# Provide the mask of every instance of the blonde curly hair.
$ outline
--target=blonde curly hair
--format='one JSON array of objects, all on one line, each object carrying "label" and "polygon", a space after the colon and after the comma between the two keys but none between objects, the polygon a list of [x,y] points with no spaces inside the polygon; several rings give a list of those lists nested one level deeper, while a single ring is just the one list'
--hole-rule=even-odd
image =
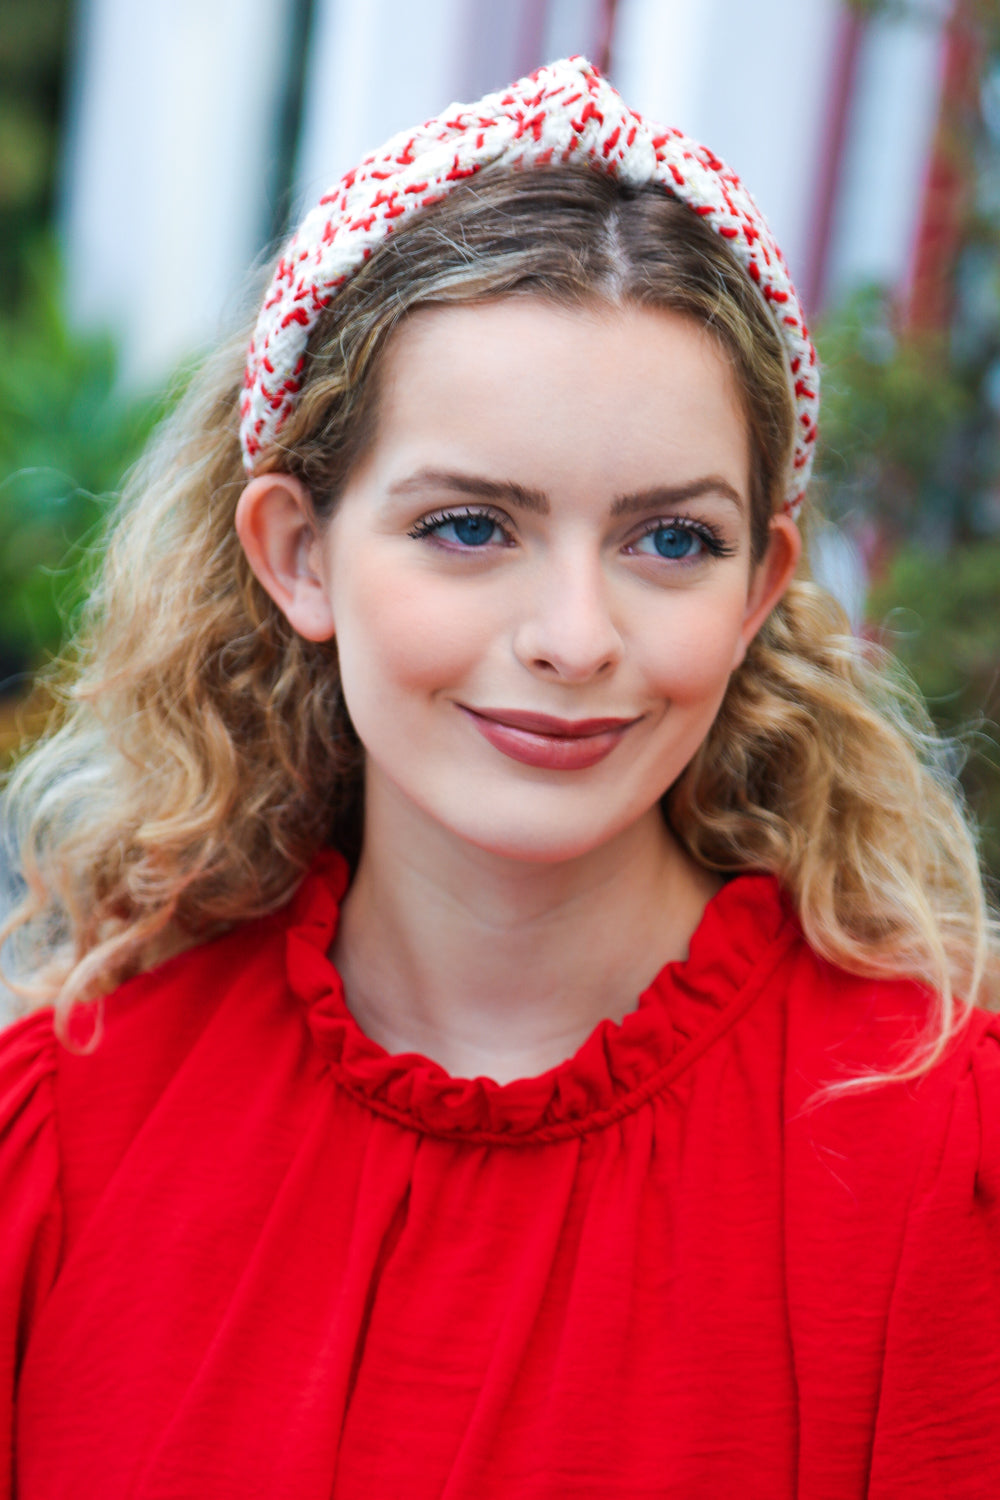
[{"label": "blonde curly hair", "polygon": [[[71,1008],[183,945],[283,905],[321,845],[332,841],[354,860],[360,842],[363,756],[340,692],[336,646],[298,637],[250,571],[232,522],[245,479],[237,436],[247,328],[205,366],[132,475],[110,521],[106,552],[75,643],[50,682],[59,703],[48,729],[15,768],[5,797],[27,893],[7,923],[25,1000],[54,1005],[63,1034]],[[701,864],[718,871],[766,870],[780,877],[814,950],[853,972],[913,976],[936,995],[923,1038],[900,1072],[913,1075],[932,1065],[967,1015],[966,1000],[989,995],[997,952],[972,834],[945,755],[916,696],[872,646],[855,638],[843,612],[802,568],[735,672],[712,732],[662,804],[675,835]],[[283,470],[305,481],[322,525],[377,430],[380,364],[394,329],[415,307],[529,293],[566,305],[633,303],[678,311],[710,327],[737,374],[751,442],[752,551],[762,557],[770,518],[784,498],[795,420],[780,338],[760,297],[720,239],[658,187],[630,190],[586,167],[487,170],[399,229],[342,290],[311,336],[299,405],[257,471]]]}]

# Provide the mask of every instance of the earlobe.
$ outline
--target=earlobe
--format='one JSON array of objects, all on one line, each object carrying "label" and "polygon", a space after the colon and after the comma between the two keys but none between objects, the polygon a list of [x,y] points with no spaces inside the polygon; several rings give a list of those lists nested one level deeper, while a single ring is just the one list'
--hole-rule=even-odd
[{"label": "earlobe", "polygon": [[794,574],[801,555],[802,539],[798,526],[790,517],[782,513],[771,518],[770,535],[767,551],[755,568],[751,578],[746,609],[734,669],[742,663],[750,643],[769,615],[782,598]]},{"label": "earlobe", "polygon": [[253,573],[299,635],[314,641],[329,640],[336,632],[329,596],[319,566],[319,538],[309,491],[296,477],[281,473],[270,473],[251,480],[242,492],[235,513],[235,527]]}]

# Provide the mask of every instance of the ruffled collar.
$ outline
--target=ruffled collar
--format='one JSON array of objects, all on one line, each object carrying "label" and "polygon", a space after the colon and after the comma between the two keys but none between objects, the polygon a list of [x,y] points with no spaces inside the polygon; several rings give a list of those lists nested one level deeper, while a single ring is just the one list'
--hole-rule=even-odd
[{"label": "ruffled collar", "polygon": [[306,1007],[310,1031],[334,1078],[362,1104],[402,1125],[425,1133],[493,1143],[526,1144],[584,1134],[616,1122],[664,1089],[743,1013],[760,991],[799,929],[774,877],[746,874],[732,880],[708,903],[685,960],[667,964],[620,1023],[604,1019],[571,1058],[542,1074],[500,1085],[490,1080],[457,1078],[420,1054],[391,1054],[363,1033],[346,1006],[341,979],[329,956],[349,875],[345,861],[332,850],[321,852],[288,909],[286,951],[289,986]]}]

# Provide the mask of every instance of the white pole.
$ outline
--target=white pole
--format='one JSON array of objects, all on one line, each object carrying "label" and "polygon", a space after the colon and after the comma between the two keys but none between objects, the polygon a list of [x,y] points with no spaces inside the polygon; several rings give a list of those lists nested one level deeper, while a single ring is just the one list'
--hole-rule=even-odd
[{"label": "white pole", "polygon": [[435,115],[461,95],[467,0],[331,0],[318,0],[306,79],[302,129],[296,176],[300,209],[311,206],[320,194],[367,153],[397,131]]},{"label": "white pole", "polygon": [[879,18],[871,23],[862,47],[854,105],[847,140],[829,264],[830,304],[856,287],[872,282],[902,293],[911,268],[913,247],[920,215],[922,192],[940,107],[945,6],[925,7],[920,16]]},{"label": "white pole", "polygon": [[740,175],[766,215],[798,283],[804,279],[815,198],[815,175],[826,116],[838,0],[673,0],[620,0],[612,60],[612,79],[630,104],[660,123],[676,126],[708,145]]},{"label": "white pole", "polygon": [[71,316],[80,326],[108,328],[120,341],[125,380],[139,388],[156,384],[183,358],[211,341],[267,229],[271,158],[276,146],[276,120],[284,85],[289,6],[276,0],[82,0],[73,105],[66,147],[63,222]]}]

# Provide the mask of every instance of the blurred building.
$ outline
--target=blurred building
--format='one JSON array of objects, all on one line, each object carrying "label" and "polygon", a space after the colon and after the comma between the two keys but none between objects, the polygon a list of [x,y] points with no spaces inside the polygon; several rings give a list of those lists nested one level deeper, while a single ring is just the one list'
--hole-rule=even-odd
[{"label": "blurred building", "polygon": [[111,327],[122,347],[126,378],[139,387],[157,383],[177,362],[211,341],[233,311],[248,265],[271,248],[290,217],[394,130],[505,83],[553,57],[581,51],[605,68],[632,106],[707,142],[743,176],[771,221],[811,312],[864,282],[877,281],[908,295],[916,277],[933,298],[934,261],[926,222],[936,129],[949,63],[945,23],[950,0],[926,0],[909,16],[868,20],[838,0],[561,0],[287,0],[79,0],[62,221],[68,261],[70,304],[81,325]]}]

